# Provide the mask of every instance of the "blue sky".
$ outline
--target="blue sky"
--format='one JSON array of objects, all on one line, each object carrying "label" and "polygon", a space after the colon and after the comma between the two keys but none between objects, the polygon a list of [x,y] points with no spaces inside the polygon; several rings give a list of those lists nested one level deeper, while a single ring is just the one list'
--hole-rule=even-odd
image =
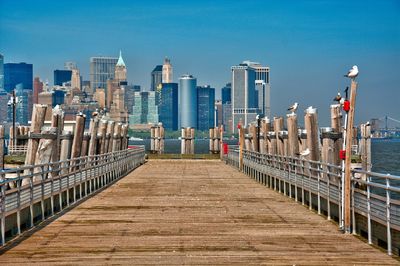
[{"label": "blue sky", "polygon": [[150,84],[150,71],[166,57],[170,57],[174,68],[174,79],[187,72],[196,76],[200,85],[209,84],[219,89],[231,79],[230,67],[244,60],[256,61],[271,67],[271,102],[273,115],[284,115],[287,107],[295,101],[300,102],[300,111],[311,105],[318,108],[321,127],[329,124],[329,105],[339,89],[344,89],[349,82],[342,76],[352,65],[357,64],[360,70],[356,117],[358,122],[386,115],[400,119],[400,1],[336,1],[320,0],[298,1],[217,1],[127,1],[123,0],[115,1],[54,1],[0,0],[0,53],[4,54],[6,62],[28,62],[34,64],[34,75],[52,81],[53,70],[63,68],[64,61],[76,61],[85,79],[89,79],[89,57],[98,55],[117,56],[120,48],[128,68],[128,78],[130,82],[148,88]]}]

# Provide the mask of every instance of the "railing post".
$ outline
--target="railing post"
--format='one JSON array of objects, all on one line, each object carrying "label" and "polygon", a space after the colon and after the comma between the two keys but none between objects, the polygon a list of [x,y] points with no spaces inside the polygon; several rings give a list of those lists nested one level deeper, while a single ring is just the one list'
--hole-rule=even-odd
[{"label": "railing post", "polygon": [[371,217],[371,187],[370,189],[371,176],[368,175],[367,180],[367,217],[368,235],[368,242],[371,246],[372,242],[372,234]]},{"label": "railing post", "polygon": [[6,220],[5,211],[5,185],[6,187],[5,178],[5,172],[1,173],[1,177],[0,181],[1,185],[0,190],[0,200],[1,218],[1,244],[4,245],[5,245],[5,218]]},{"label": "railing post", "polygon": [[387,234],[387,241],[388,255],[392,256],[392,250],[391,231],[391,213],[390,208],[391,204],[390,187],[390,181],[388,177],[386,177],[386,210]]}]

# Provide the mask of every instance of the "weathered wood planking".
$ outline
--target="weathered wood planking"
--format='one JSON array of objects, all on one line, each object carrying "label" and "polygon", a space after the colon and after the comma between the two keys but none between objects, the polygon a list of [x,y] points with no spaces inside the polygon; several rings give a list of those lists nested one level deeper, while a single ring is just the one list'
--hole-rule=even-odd
[{"label": "weathered wood planking", "polygon": [[336,225],[310,211],[292,200],[257,183],[243,174],[219,161],[167,160],[153,160],[139,168],[106,190],[91,198],[40,230],[0,256],[0,265],[33,264],[61,264],[76,265],[117,264],[142,265],[147,264],[166,265],[174,264],[245,265],[258,264],[311,265],[352,265],[356,264],[379,265],[399,265],[398,261],[351,235],[346,235],[339,232]]}]

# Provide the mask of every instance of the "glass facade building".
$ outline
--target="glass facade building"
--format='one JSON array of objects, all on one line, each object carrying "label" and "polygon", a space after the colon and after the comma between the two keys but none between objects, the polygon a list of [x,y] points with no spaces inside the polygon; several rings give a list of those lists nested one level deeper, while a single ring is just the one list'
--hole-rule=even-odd
[{"label": "glass facade building", "polygon": [[221,90],[222,105],[223,104],[230,103],[231,101],[231,83],[227,83]]},{"label": "glass facade building", "polygon": [[28,120],[30,120],[30,105],[29,101],[33,92],[30,90],[25,90],[23,84],[21,83],[16,85],[15,96],[16,94],[16,122],[20,124],[21,125],[28,125]]},{"label": "glass facade building", "polygon": [[231,66],[232,74],[232,91],[231,95],[232,113],[232,129],[235,133],[237,130],[236,124],[241,123],[244,127],[256,119],[257,114],[264,114],[268,115],[267,111],[269,111],[269,67],[263,67],[258,63],[247,61],[244,62],[236,66]]},{"label": "glass facade building", "polygon": [[153,70],[151,73],[151,85],[150,90],[152,91],[156,91],[157,87],[159,87],[161,85],[162,81],[162,65],[157,65]]},{"label": "glass facade building", "polygon": [[198,86],[197,89],[197,114],[198,118],[197,129],[203,131],[208,130],[214,126],[215,112],[215,89],[208,86]]},{"label": "glass facade building", "polygon": [[53,91],[52,100],[52,107],[56,107],[54,106],[59,105],[64,104],[65,96],[65,92],[61,90],[55,90]]},{"label": "glass facade building", "polygon": [[190,127],[197,128],[197,80],[191,75],[184,75],[179,78],[180,83],[179,96],[179,127]]},{"label": "glass facade building", "polygon": [[4,87],[7,92],[11,92],[16,86],[18,84],[22,84],[23,88],[28,90],[32,90],[33,88],[33,66],[32,64],[22,63],[7,63],[5,64],[4,65]]},{"label": "glass facade building", "polygon": [[159,95],[160,96],[159,109],[159,121],[163,123],[164,128],[167,130],[174,130],[174,131],[178,130],[178,83],[162,83]]},{"label": "glass facade building", "polygon": [[118,58],[108,57],[91,57],[90,60],[90,81],[92,93],[94,93],[97,88],[101,88],[106,89],[107,87],[107,80],[110,79],[114,79],[115,73],[115,67],[118,61]]},{"label": "glass facade building", "polygon": [[155,124],[159,122],[158,107],[156,104],[155,92],[134,92],[132,111],[132,113],[129,117],[129,125],[144,124]]},{"label": "glass facade building", "polygon": [[62,83],[70,82],[71,80],[72,74],[72,70],[54,70],[54,85],[62,86],[64,84]]}]

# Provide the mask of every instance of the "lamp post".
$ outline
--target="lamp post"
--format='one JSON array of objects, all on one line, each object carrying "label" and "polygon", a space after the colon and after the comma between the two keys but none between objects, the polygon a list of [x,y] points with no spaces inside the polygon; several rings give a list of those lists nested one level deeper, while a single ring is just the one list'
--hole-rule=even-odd
[{"label": "lamp post", "polygon": [[15,149],[16,143],[16,126],[15,128],[16,120],[16,107],[17,101],[16,96],[15,89],[13,89],[11,99],[8,103],[9,104],[7,105],[12,107],[12,129],[13,137],[11,141],[10,139],[10,146],[14,148],[12,149]]}]

